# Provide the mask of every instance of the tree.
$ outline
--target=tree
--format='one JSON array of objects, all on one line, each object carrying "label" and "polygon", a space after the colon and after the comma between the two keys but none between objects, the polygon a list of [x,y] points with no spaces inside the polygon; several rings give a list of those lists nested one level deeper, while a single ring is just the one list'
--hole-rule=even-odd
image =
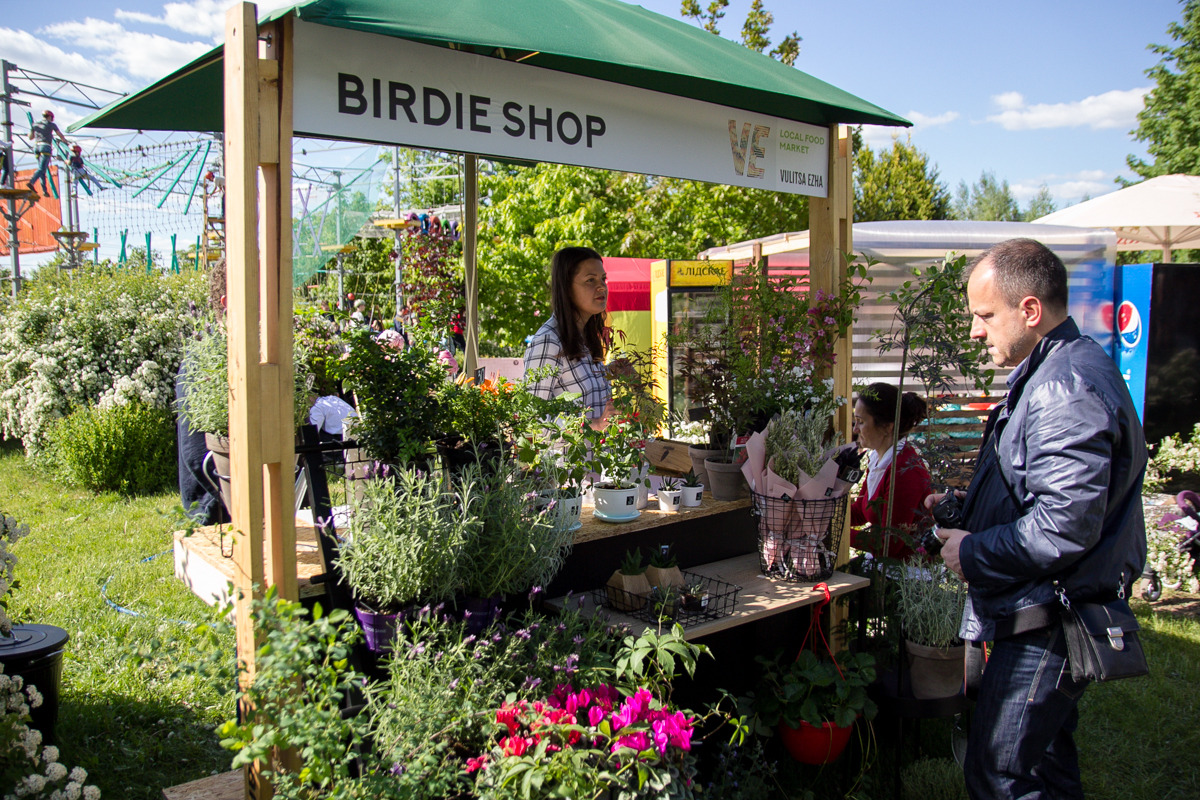
[{"label": "tree", "polygon": [[[750,49],[761,53],[766,52],[770,44],[769,31],[774,22],[773,14],[765,9],[762,0],[753,0],[742,27],[741,40],[742,44]],[[696,20],[706,30],[716,35],[720,35],[719,22],[724,16],[729,0],[712,0],[705,10],[701,9],[698,0],[681,0],[681,16]],[[799,52],[802,39],[794,30],[768,53],[769,56],[789,66],[793,66]]]},{"label": "tree", "polygon": [[1007,181],[997,181],[993,173],[984,170],[979,181],[969,187],[965,181],[960,182],[954,204],[954,215],[957,219],[984,221],[1020,221],[1022,216],[1019,206],[1012,194]]},{"label": "tree", "polygon": [[1030,200],[1030,204],[1022,215],[1022,219],[1028,222],[1033,221],[1049,214],[1057,210],[1057,206],[1046,184],[1042,184],[1037,194]]},{"label": "tree", "polygon": [[946,186],[940,182],[937,168],[929,163],[928,157],[914,146],[909,137],[904,140],[895,138],[890,149],[884,148],[877,152],[869,148],[856,149],[854,167],[855,189],[855,221],[949,219],[951,214],[951,196]]},{"label": "tree", "polygon": [[1172,22],[1167,29],[1176,46],[1153,44],[1148,48],[1162,57],[1157,64],[1146,71],[1146,75],[1155,81],[1155,86],[1144,100],[1144,109],[1138,113],[1138,127],[1130,133],[1138,140],[1147,143],[1147,150],[1154,160],[1150,163],[1131,155],[1126,158],[1128,166],[1144,179],[1169,174],[1200,174],[1200,0],[1186,0],[1183,5],[1182,23]]}]

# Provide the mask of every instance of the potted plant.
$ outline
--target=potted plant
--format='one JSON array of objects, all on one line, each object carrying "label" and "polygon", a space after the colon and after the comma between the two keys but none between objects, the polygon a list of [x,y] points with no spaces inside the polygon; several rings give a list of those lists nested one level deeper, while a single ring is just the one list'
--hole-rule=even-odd
[{"label": "potted plant", "polygon": [[[633,428],[639,432],[643,443],[658,435],[666,418],[666,406],[655,394],[656,383],[654,377],[652,352],[624,348],[615,354],[608,364],[608,373],[613,394],[613,404],[618,416],[627,420]],[[638,491],[636,507],[642,509],[647,507],[649,499],[649,465],[643,456],[630,477],[637,485]]]},{"label": "potted plant", "polygon": [[678,479],[671,477],[662,479],[657,495],[660,511],[671,513],[678,512],[682,504],[682,491]]},{"label": "potted plant", "polygon": [[682,596],[679,589],[669,585],[662,587],[655,585],[651,589],[648,599],[648,603],[654,619],[660,622],[673,622],[678,615],[682,602]]},{"label": "potted plant", "polygon": [[964,680],[964,644],[958,634],[966,597],[966,585],[940,561],[932,564],[920,558],[912,558],[896,573],[897,605],[913,696],[919,699],[934,699],[954,696],[962,691]]},{"label": "potted plant", "polygon": [[686,473],[682,476],[681,499],[681,503],[683,507],[697,507],[701,506],[703,493],[705,488],[701,478],[694,469]]},{"label": "potted plant", "polygon": [[353,425],[352,434],[358,445],[373,459],[385,464],[399,466],[411,462],[426,466],[434,448],[433,441],[437,433],[439,414],[438,392],[449,377],[449,368],[438,356],[438,351],[427,342],[419,341],[407,349],[399,337],[374,338],[369,330],[354,328],[346,333],[348,351],[337,363],[337,373],[346,388],[354,392],[359,417]]},{"label": "potted plant", "polygon": [[620,611],[635,611],[643,607],[650,592],[650,584],[646,576],[646,569],[640,550],[634,549],[626,552],[622,565],[610,577],[606,584],[606,595],[610,606]]},{"label": "potted plant", "polygon": [[451,600],[461,585],[460,564],[469,541],[473,541],[483,526],[476,498],[469,492],[452,492],[439,473],[432,473],[413,467],[386,470],[381,478],[362,482],[361,492],[355,494],[349,532],[335,563],[356,599],[355,613],[365,631],[368,648],[376,652],[388,652],[398,619],[414,606]]},{"label": "potted plant", "polygon": [[517,434],[516,454],[518,461],[538,486],[536,504],[542,508],[553,508],[561,524],[572,530],[578,529],[581,525],[583,485],[588,471],[588,426],[585,412],[572,402],[566,407],[539,408],[539,414]]},{"label": "potted plant", "polygon": [[702,578],[697,578],[685,582],[681,592],[681,608],[685,611],[692,613],[700,613],[707,610],[709,600],[708,581]]},{"label": "potted plant", "polygon": [[645,443],[643,430],[636,420],[629,417],[618,417],[611,420],[603,430],[588,429],[584,432],[591,446],[590,470],[601,476],[593,485],[594,515],[603,521],[622,522],[636,518],[640,513],[636,506],[639,484],[647,483],[648,479],[640,477]]},{"label": "potted plant", "polygon": [[525,593],[532,587],[548,585],[561,569],[572,547],[574,536],[573,531],[558,525],[552,510],[538,510],[529,500],[536,495],[536,483],[514,463],[501,460],[496,471],[483,472],[477,464],[469,465],[461,475],[458,492],[464,506],[469,506],[477,524],[468,529],[461,559],[461,583],[465,605],[472,615],[468,620],[468,630],[481,630],[494,618],[504,597]]},{"label": "potted plant", "polygon": [[793,757],[802,763],[817,764],[827,763],[837,758],[845,747],[855,720],[860,716],[870,721],[878,710],[866,691],[875,678],[875,660],[870,654],[844,652],[832,660],[821,658],[806,649],[790,662],[760,657],[756,658],[764,667],[764,673],[754,696],[757,729],[764,734],[777,727],[785,746]]},{"label": "potted plant", "polygon": [[682,574],[678,566],[676,557],[670,544],[663,544],[652,552],[646,574],[647,579],[652,587],[658,587],[664,590],[668,587],[677,588],[683,587],[684,581]]},{"label": "potted plant", "polygon": [[[227,509],[232,508],[229,483],[230,468],[229,421],[228,343],[224,323],[214,322],[197,338],[188,340],[183,347],[182,357],[183,393],[175,405],[180,417],[192,431],[204,432],[208,449],[213,453],[221,497]],[[297,428],[307,423],[310,405],[309,388],[313,379],[307,369],[307,354],[299,339],[293,339],[293,355],[294,385],[293,404],[294,424]]]}]

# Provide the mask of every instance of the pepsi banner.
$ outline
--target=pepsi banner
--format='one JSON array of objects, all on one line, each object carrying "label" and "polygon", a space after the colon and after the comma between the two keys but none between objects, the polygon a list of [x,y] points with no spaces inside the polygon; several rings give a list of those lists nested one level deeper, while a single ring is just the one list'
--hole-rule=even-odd
[{"label": "pepsi banner", "polygon": [[1126,383],[1140,418],[1144,419],[1149,353],[1149,340],[1147,330],[1150,314],[1153,264],[1129,264],[1116,266],[1116,301],[1112,307],[1111,313],[1115,336],[1114,345],[1114,356],[1119,369]]},{"label": "pepsi banner", "polygon": [[294,130],[297,135],[381,143],[673,177],[819,197],[828,196],[829,129],[739,109],[451,49],[296,20],[294,35]]}]

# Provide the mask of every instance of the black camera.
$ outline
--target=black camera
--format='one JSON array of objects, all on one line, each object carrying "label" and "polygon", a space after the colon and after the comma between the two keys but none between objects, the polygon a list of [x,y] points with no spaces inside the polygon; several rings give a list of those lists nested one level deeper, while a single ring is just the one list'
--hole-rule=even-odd
[{"label": "black camera", "polygon": [[933,506],[931,513],[937,526],[927,531],[921,536],[919,545],[932,556],[937,556],[940,552],[944,542],[937,536],[937,527],[961,529],[963,522],[963,513],[962,506],[955,492],[951,491],[945,494],[942,499]]}]

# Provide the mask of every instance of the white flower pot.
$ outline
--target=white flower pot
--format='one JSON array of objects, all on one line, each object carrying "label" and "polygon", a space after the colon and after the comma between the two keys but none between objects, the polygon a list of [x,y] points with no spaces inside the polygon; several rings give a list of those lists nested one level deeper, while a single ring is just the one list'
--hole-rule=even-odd
[{"label": "white flower pot", "polygon": [[580,494],[572,497],[562,497],[556,492],[540,492],[536,502],[537,509],[545,508],[553,502],[553,507],[550,511],[557,530],[576,530],[581,527],[581,517],[583,498]]},{"label": "white flower pot", "polygon": [[673,491],[660,489],[657,494],[657,497],[660,511],[669,513],[678,512],[682,505],[682,491],[678,490]]},{"label": "white flower pot", "polygon": [[704,485],[693,487],[689,487],[685,486],[681,488],[682,499],[681,503],[683,507],[696,507],[701,506],[704,489]]},{"label": "white flower pot", "polygon": [[634,518],[640,513],[636,505],[638,492],[636,488],[618,489],[596,486],[593,490],[594,511],[596,515],[609,521],[621,521]]}]

